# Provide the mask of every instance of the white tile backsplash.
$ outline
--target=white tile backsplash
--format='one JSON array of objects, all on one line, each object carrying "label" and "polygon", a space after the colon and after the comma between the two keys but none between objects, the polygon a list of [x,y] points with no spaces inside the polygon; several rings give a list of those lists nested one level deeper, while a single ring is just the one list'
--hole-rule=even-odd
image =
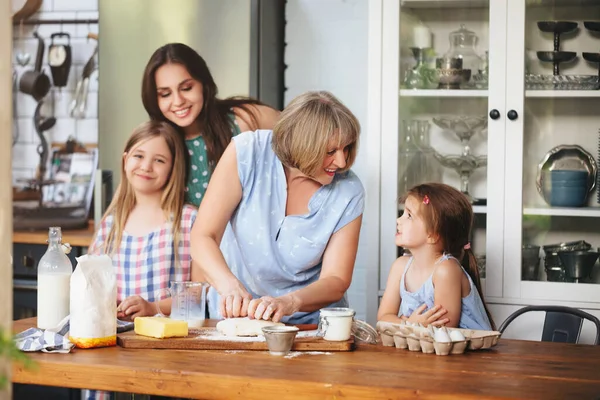
[{"label": "white tile backsplash", "polygon": [[98,0],[53,0],[53,11],[98,11]]},{"label": "white tile backsplash", "polygon": [[[51,92],[44,100],[44,105],[41,110],[44,117],[56,117],[57,121],[54,127],[43,134],[49,143],[60,143],[72,136],[85,143],[97,143],[98,129],[97,71],[93,74],[90,84],[85,118],[78,120],[71,117],[69,112],[77,82],[80,78],[85,64],[92,54],[98,42],[86,38],[89,32],[98,33],[98,24],[84,24],[63,24],[39,25],[38,32],[44,40],[44,54],[42,68],[52,81],[50,68],[47,64],[48,48],[51,42],[50,34],[62,31],[69,33],[72,53],[72,62],[67,86],[63,88],[53,88]],[[31,179],[40,160],[36,148],[40,141],[34,129],[33,116],[37,103],[30,95],[18,92],[16,109],[19,138],[13,149],[13,183],[22,178]],[[44,0],[40,9],[32,18],[43,20],[54,19],[82,20],[91,19],[98,19],[98,0]],[[13,67],[17,73],[19,80],[24,71],[33,69],[39,41],[32,36],[36,26],[14,26],[13,31]],[[30,53],[30,63],[24,67],[17,64],[16,55],[20,52]],[[64,43],[65,39],[61,38],[54,41]]]},{"label": "white tile backsplash", "polygon": [[18,118],[16,127],[18,128],[18,137],[17,141],[20,143],[33,143],[34,129],[33,118]]},{"label": "white tile backsplash", "polygon": [[98,128],[97,130],[98,123],[97,119],[85,119],[81,120],[76,120],[76,127],[77,135],[76,139],[80,142],[85,144],[90,143],[97,143],[98,139]]},{"label": "white tile backsplash", "polygon": [[36,168],[39,162],[39,156],[37,152],[37,144],[29,143],[16,143],[13,147],[13,156],[12,165],[13,169],[21,169],[25,168],[34,169]]}]

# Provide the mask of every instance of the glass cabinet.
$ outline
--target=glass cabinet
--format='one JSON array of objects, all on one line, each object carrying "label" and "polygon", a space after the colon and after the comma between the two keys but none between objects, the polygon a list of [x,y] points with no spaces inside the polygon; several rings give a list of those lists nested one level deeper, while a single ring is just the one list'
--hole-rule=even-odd
[{"label": "glass cabinet", "polygon": [[471,199],[476,217],[472,241],[473,250],[480,260],[486,298],[493,304],[561,304],[600,310],[600,268],[598,262],[600,243],[600,197],[597,185],[600,138],[600,89],[599,75],[600,47],[600,0],[379,0],[370,5],[370,53],[369,86],[370,116],[378,120],[368,126],[380,133],[368,139],[371,146],[376,141],[379,153],[378,295],[382,296],[390,266],[399,254],[394,242],[395,220],[402,210],[397,200],[414,184],[429,181],[445,182],[461,190]]},{"label": "glass cabinet", "polygon": [[522,45],[507,47],[507,76],[515,77],[507,82],[507,105],[518,117],[507,124],[507,138],[506,154],[512,158],[506,165],[507,185],[505,207],[504,279],[503,298],[525,298],[541,302],[578,303],[600,309],[600,278],[598,260],[600,241],[600,200],[597,184],[600,131],[600,88],[598,63],[600,59],[600,1],[541,1],[512,0],[507,3],[508,13],[516,18],[508,34],[508,42]]}]

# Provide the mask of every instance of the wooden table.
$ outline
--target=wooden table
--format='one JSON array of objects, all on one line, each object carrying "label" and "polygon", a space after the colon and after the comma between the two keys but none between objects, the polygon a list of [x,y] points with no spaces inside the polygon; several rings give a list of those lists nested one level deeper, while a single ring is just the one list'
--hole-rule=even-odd
[{"label": "wooden table", "polygon": [[[88,247],[91,243],[95,232],[94,229],[94,225],[93,221],[90,221],[88,226],[89,227],[75,230],[62,230],[62,243],[68,243],[73,247]],[[48,234],[48,230],[41,230],[39,231],[13,231],[13,243],[36,244],[47,244]]]},{"label": "wooden table", "polygon": [[[19,383],[106,390],[191,398],[226,399],[241,397],[248,399],[287,398],[298,399],[315,398],[377,398],[472,399],[495,398],[591,399],[600,397],[600,346],[577,345],[507,340],[501,340],[493,350],[468,352],[463,355],[438,356],[373,345],[359,345],[355,351],[324,354],[293,354],[286,357],[276,357],[261,351],[232,352],[216,351],[136,350],[117,347],[88,350],[75,350],[69,354],[32,353],[31,357],[37,364],[37,370],[26,370],[17,364],[13,368],[12,382]],[[14,331],[21,331],[33,325],[34,319],[14,321]]]}]

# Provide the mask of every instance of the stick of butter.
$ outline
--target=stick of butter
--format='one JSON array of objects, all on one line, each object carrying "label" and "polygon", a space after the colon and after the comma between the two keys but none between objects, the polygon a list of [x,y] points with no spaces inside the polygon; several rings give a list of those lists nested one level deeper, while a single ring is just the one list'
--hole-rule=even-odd
[{"label": "stick of butter", "polygon": [[188,336],[188,326],[187,321],[177,320],[161,317],[138,317],[134,319],[134,330],[136,334],[156,338],[183,337]]}]

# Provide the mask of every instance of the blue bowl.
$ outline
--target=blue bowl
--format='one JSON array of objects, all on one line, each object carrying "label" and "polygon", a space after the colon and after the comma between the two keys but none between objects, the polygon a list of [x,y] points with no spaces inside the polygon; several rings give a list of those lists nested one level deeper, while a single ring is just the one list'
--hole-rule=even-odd
[{"label": "blue bowl", "polygon": [[587,180],[585,181],[578,180],[570,181],[564,181],[560,180],[562,181],[544,181],[543,184],[544,186],[549,188],[556,187],[564,188],[564,187],[568,188],[579,187],[587,188],[588,184]]},{"label": "blue bowl", "polygon": [[560,180],[567,180],[571,181],[576,180],[583,180],[587,181],[588,177],[588,172],[583,170],[554,170],[550,171],[544,171],[545,177],[549,176],[551,181]]},{"label": "blue bowl", "polygon": [[548,201],[551,206],[566,207],[579,207],[583,205],[586,201],[588,193],[587,187],[568,188],[559,188],[553,187],[548,193],[547,191],[548,196],[547,197]]}]

